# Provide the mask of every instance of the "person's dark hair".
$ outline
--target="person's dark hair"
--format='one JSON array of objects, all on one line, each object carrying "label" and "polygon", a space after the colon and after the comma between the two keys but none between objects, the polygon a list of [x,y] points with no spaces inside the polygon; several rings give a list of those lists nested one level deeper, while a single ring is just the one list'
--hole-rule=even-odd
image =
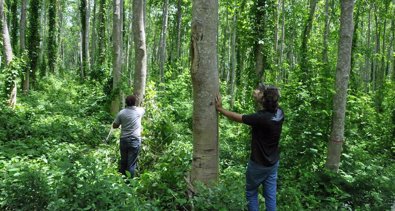
[{"label": "person's dark hair", "polygon": [[137,98],[135,95],[130,95],[126,97],[125,102],[127,106],[135,106]]},{"label": "person's dark hair", "polygon": [[275,112],[279,106],[278,103],[280,96],[278,88],[277,88],[273,86],[266,86],[264,91],[263,102],[262,104],[264,108],[270,112]]}]

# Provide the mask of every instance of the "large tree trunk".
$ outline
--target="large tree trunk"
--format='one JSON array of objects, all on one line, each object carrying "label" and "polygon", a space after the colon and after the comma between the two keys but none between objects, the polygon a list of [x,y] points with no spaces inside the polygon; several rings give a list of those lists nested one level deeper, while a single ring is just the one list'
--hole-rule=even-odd
[{"label": "large tree trunk", "polygon": [[[0,0],[0,21],[2,29],[3,48],[6,62],[6,66],[10,64],[13,58],[13,54],[12,49],[10,38],[8,28],[6,17],[4,13],[4,0]],[[14,108],[16,104],[17,87],[16,80],[16,76],[11,83],[10,85],[10,89],[11,91],[9,95],[8,105],[13,108]]]},{"label": "large tree trunk", "polygon": [[81,0],[80,10],[81,22],[81,45],[82,47],[81,52],[82,56],[81,71],[81,79],[84,79],[89,70],[90,66],[89,59],[89,12],[89,0]]},{"label": "large tree trunk", "polygon": [[123,0],[114,0],[113,26],[113,73],[112,71],[113,79],[113,96],[111,104],[111,108],[110,111],[112,115],[116,115],[120,108],[120,103],[121,103],[120,99],[121,95],[120,88],[122,65],[122,14]]},{"label": "large tree trunk", "polygon": [[219,90],[219,82],[217,64],[217,42],[218,20],[218,0],[194,0],[192,7],[191,51],[191,71],[193,87],[193,155],[191,177],[192,181],[199,181],[208,184],[218,181],[219,169],[218,128],[218,119],[215,107],[215,97]]},{"label": "large tree trunk", "polygon": [[163,10],[162,17],[163,15],[162,24],[162,29],[160,39],[159,54],[158,52],[159,58],[160,78],[161,82],[164,82],[164,67],[166,60],[166,40],[167,34],[168,14],[168,0],[164,0],[163,6]]},{"label": "large tree trunk", "polygon": [[135,53],[135,67],[134,88],[133,93],[137,96],[138,100],[137,105],[141,105],[143,103],[145,92],[146,79],[147,71],[147,57],[145,27],[145,7],[144,0],[133,0],[133,26]]},{"label": "large tree trunk", "polygon": [[37,67],[40,50],[40,11],[41,4],[40,0],[31,0],[29,8],[29,27],[28,40],[27,45],[28,43],[27,50],[28,48],[29,66],[30,70],[28,70],[29,74],[28,85],[27,87],[30,87],[30,84],[34,86]]},{"label": "large tree trunk", "polygon": [[341,9],[340,30],[339,39],[338,56],[336,72],[336,82],[335,87],[336,91],[333,102],[333,115],[330,139],[328,145],[328,152],[326,166],[331,171],[337,172],[339,168],[341,152],[342,152],[342,147],[344,140],[345,114],[346,110],[347,92],[349,77],[351,62],[352,34],[353,36],[353,16],[354,0],[341,0]]}]

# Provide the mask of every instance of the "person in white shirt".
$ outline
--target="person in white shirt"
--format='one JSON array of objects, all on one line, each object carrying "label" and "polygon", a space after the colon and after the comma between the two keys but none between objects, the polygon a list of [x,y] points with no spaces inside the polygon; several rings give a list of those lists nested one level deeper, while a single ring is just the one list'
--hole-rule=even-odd
[{"label": "person in white shirt", "polygon": [[137,158],[140,150],[141,142],[141,130],[142,132],[141,120],[145,112],[144,108],[135,106],[137,98],[134,94],[126,97],[125,102],[127,106],[117,114],[112,126],[115,129],[121,126],[120,147],[120,152],[121,158],[119,172],[126,176],[126,170],[130,172],[132,178],[134,177],[137,164]]}]

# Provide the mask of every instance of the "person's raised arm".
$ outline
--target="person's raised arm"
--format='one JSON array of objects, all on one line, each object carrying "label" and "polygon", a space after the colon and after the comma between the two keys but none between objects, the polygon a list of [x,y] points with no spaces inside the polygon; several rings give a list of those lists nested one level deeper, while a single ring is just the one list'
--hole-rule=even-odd
[{"label": "person's raised arm", "polygon": [[242,115],[238,113],[230,111],[227,110],[222,107],[222,101],[221,96],[222,95],[218,94],[215,100],[216,104],[216,110],[221,113],[228,118],[233,121],[239,122],[242,123]]}]

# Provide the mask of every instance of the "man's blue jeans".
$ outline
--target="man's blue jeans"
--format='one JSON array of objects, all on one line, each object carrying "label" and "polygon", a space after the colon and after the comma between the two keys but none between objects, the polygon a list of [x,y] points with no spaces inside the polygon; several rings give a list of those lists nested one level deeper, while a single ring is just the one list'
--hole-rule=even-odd
[{"label": "man's blue jeans", "polygon": [[248,210],[251,211],[259,211],[258,192],[258,187],[262,184],[264,188],[264,194],[266,209],[268,211],[276,211],[276,205],[277,173],[279,162],[272,166],[268,167],[258,164],[250,160],[248,164],[246,175],[246,194]]},{"label": "man's blue jeans", "polygon": [[119,172],[126,176],[126,171],[127,169],[130,173],[132,178],[134,177],[135,171],[137,164],[137,159],[140,148],[141,143],[141,139],[131,136],[131,137],[120,138],[120,153],[121,154],[120,167]]}]

